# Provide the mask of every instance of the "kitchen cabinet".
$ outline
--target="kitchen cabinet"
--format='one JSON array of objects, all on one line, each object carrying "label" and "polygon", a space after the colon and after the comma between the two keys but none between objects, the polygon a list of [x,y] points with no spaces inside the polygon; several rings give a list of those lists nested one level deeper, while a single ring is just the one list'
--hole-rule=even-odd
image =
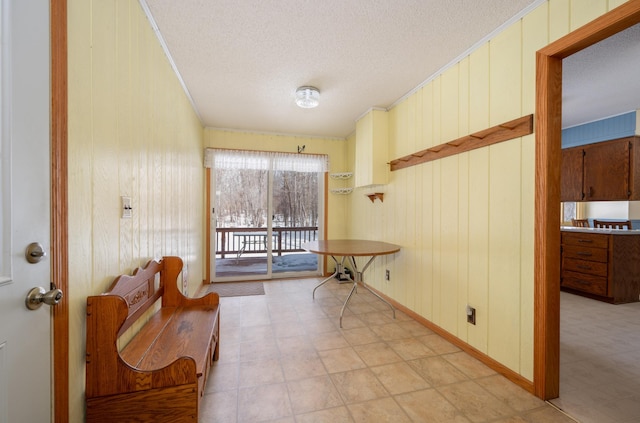
[{"label": "kitchen cabinet", "polygon": [[360,187],[374,185],[383,185],[388,183],[389,166],[388,149],[388,112],[377,109],[371,109],[356,122],[355,178],[355,186]]},{"label": "kitchen cabinet", "polygon": [[638,153],[640,137],[635,136],[570,148],[562,150],[562,166],[561,201],[612,201],[633,200],[640,199],[640,157]]},{"label": "kitchen cabinet", "polygon": [[630,167],[630,158],[631,142],[625,139],[593,144],[584,146],[583,171],[583,180],[584,200],[589,201],[626,200],[631,194],[629,189]]},{"label": "kitchen cabinet", "polygon": [[570,148],[562,151],[561,184],[561,201],[583,201],[583,190],[582,186],[583,180],[583,162],[584,152],[582,148]]},{"label": "kitchen cabinet", "polygon": [[583,229],[566,229],[561,231],[561,288],[567,291],[599,300],[614,303],[639,302],[640,294],[640,231]]}]

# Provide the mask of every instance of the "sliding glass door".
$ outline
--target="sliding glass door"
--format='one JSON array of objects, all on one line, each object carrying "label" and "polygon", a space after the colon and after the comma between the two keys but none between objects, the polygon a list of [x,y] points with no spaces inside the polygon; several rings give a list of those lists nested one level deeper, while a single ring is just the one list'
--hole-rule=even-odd
[{"label": "sliding glass door", "polygon": [[213,264],[212,281],[249,280],[318,274],[319,266],[316,255],[308,253],[300,247],[304,242],[320,239],[323,208],[324,172],[326,168],[322,161],[326,156],[315,156],[228,150],[213,150],[213,159],[208,160],[212,168],[212,234],[213,244],[211,260]]},{"label": "sliding glass door", "polygon": [[310,172],[273,171],[273,230],[275,243],[272,273],[301,272],[315,271],[318,267],[317,255],[301,251],[300,245],[305,242],[318,239],[319,215],[319,174]]},{"label": "sliding glass door", "polygon": [[216,224],[214,228],[218,252],[215,261],[215,277],[242,277],[263,278],[269,274],[269,257],[272,246],[269,242],[269,222],[267,218],[269,203],[269,171],[257,169],[215,169],[215,196],[214,207]]}]

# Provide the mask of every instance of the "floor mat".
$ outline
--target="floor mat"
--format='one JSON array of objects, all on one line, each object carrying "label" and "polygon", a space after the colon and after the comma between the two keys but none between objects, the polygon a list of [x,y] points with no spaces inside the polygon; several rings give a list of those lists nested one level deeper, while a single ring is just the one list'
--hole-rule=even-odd
[{"label": "floor mat", "polygon": [[247,296],[254,295],[263,295],[265,294],[263,282],[219,282],[210,284],[207,288],[207,292],[217,292],[220,297]]}]

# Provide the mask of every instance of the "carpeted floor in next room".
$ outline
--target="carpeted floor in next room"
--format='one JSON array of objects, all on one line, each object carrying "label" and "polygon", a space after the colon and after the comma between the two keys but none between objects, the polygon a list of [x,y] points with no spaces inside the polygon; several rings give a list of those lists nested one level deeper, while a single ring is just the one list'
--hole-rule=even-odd
[{"label": "carpeted floor in next room", "polygon": [[230,297],[221,298],[220,360],[214,364],[201,408],[201,422],[297,422],[376,422],[490,422],[511,423],[574,422],[568,417],[509,381],[401,312],[393,321],[389,307],[361,288],[353,298],[343,320],[343,329],[339,328],[339,313],[351,285],[329,282],[316,291],[316,300],[312,300],[311,291],[320,279],[311,278],[264,282],[265,295]]}]

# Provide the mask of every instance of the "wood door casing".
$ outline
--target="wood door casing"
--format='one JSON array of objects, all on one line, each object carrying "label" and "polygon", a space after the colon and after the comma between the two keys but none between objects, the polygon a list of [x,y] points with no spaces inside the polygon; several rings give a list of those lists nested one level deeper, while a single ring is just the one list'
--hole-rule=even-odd
[{"label": "wood door casing", "polygon": [[630,0],[616,8],[537,51],[536,56],[536,112],[535,116],[536,152],[535,238],[534,255],[535,259],[534,348],[534,383],[536,395],[544,400],[559,396],[559,349],[560,303],[559,298],[560,262],[558,258],[560,254],[560,210],[558,206],[560,199],[562,86],[562,60],[569,56],[640,22],[640,0]]},{"label": "wood door casing", "polygon": [[67,81],[68,77],[67,14],[67,0],[50,0],[51,40],[51,147],[51,256],[51,277],[67,297],[53,309],[53,360],[54,364],[53,387],[54,396],[53,401],[54,423],[69,422],[69,312],[68,219],[68,100]]}]

